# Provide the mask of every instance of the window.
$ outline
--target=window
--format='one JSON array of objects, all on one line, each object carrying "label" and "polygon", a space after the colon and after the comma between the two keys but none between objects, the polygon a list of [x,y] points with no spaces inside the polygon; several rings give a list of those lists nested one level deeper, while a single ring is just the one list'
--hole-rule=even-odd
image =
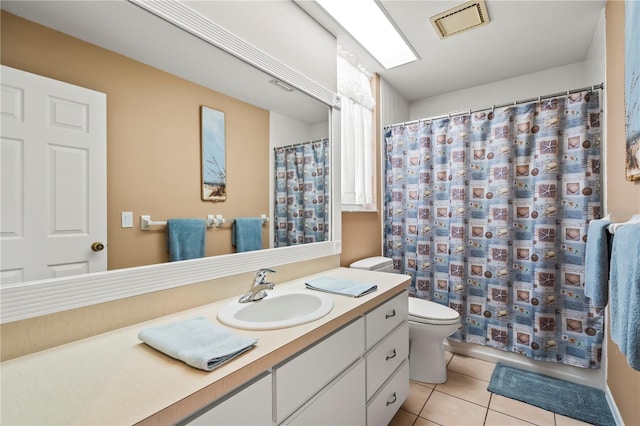
[{"label": "window", "polygon": [[341,198],[343,211],[360,211],[375,210],[375,199],[373,193],[374,184],[375,154],[373,119],[373,111],[375,103],[370,84],[371,75],[359,65],[351,55],[339,49],[338,61],[338,93],[342,97],[341,112],[341,181],[342,189]]}]

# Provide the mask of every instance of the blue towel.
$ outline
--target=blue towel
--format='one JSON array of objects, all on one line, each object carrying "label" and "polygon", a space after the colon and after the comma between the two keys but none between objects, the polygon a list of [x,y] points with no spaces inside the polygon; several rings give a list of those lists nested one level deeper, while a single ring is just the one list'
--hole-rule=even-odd
[{"label": "blue towel", "polygon": [[355,297],[359,297],[375,291],[377,290],[377,285],[357,282],[346,279],[322,276],[314,279],[307,280],[305,284],[307,288],[337,294]]},{"label": "blue towel", "polygon": [[594,305],[600,307],[605,307],[608,301],[609,277],[609,263],[610,259],[609,244],[610,235],[607,228],[611,221],[603,219],[589,221],[587,240],[585,252],[585,296],[589,297]]},{"label": "blue towel", "polygon": [[177,261],[204,257],[205,250],[206,225],[204,219],[171,219],[167,221],[168,243],[168,248],[170,256],[170,261]]},{"label": "blue towel", "polygon": [[610,282],[611,287],[610,298],[611,338],[617,344],[621,351],[627,358],[629,365],[636,370],[640,370],[640,224],[627,224],[617,229],[613,239]]},{"label": "blue towel", "polygon": [[155,349],[198,369],[210,371],[250,349],[257,343],[257,339],[238,335],[224,328],[216,326],[204,318],[199,317],[172,324],[145,329],[139,332],[139,339]]},{"label": "blue towel", "polygon": [[238,252],[243,252],[263,249],[262,248],[262,220],[259,218],[236,218],[233,223],[232,236],[232,243],[236,248]]}]

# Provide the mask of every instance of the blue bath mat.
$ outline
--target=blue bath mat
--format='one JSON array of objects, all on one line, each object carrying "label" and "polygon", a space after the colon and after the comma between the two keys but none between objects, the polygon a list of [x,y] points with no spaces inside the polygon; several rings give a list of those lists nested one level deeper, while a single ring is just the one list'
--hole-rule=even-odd
[{"label": "blue bath mat", "polygon": [[491,392],[536,406],[543,409],[598,426],[616,426],[605,397],[604,391],[563,380],[506,366],[502,364],[497,364],[493,372],[488,389]]}]

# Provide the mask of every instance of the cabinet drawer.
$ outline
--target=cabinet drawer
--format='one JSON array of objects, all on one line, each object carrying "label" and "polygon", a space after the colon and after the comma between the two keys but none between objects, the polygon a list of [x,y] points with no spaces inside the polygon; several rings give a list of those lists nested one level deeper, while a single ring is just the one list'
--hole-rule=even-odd
[{"label": "cabinet drawer", "polygon": [[364,318],[360,318],[349,325],[333,334],[321,342],[276,368],[274,372],[276,383],[276,414],[278,424],[282,421],[308,400],[323,387],[335,378],[354,361],[363,355],[364,347]]},{"label": "cabinet drawer", "polygon": [[364,425],[366,416],[364,388],[365,376],[365,361],[360,361],[343,376],[325,390],[302,411],[296,415],[287,425],[316,426],[330,425],[334,426],[343,425]]},{"label": "cabinet drawer", "polygon": [[212,408],[206,408],[186,422],[181,422],[178,424],[186,424],[191,426],[200,425],[266,425],[272,423],[272,375],[268,374],[236,392],[231,396],[213,404]]},{"label": "cabinet drawer", "polygon": [[407,359],[388,383],[382,388],[380,392],[370,403],[367,408],[367,425],[388,425],[390,421],[406,399],[409,393],[409,365]]},{"label": "cabinet drawer", "polygon": [[408,323],[406,322],[392,334],[386,338],[366,356],[367,374],[367,401],[371,398],[379,388],[408,356],[409,346],[409,338]]},{"label": "cabinet drawer", "polygon": [[366,350],[371,348],[392,330],[408,318],[408,299],[407,292],[405,291],[392,299],[384,303],[370,312],[366,314]]}]

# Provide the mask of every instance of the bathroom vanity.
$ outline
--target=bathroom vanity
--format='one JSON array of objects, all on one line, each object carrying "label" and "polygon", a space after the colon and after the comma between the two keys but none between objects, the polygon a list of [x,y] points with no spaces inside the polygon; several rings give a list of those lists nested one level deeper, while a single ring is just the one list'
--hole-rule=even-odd
[{"label": "bathroom vanity", "polygon": [[[318,320],[290,328],[262,331],[233,329],[235,333],[258,338],[256,347],[233,360],[210,372],[198,370],[154,350],[138,340],[138,332],[144,328],[202,316],[217,325],[216,314],[231,298],[15,359],[2,363],[2,424],[248,424],[387,424],[407,396],[409,387],[407,308],[408,276],[340,268],[314,275],[333,276],[377,284],[379,290],[359,298],[331,295],[335,304],[331,312]],[[277,289],[304,289],[304,278],[276,285]]]}]

